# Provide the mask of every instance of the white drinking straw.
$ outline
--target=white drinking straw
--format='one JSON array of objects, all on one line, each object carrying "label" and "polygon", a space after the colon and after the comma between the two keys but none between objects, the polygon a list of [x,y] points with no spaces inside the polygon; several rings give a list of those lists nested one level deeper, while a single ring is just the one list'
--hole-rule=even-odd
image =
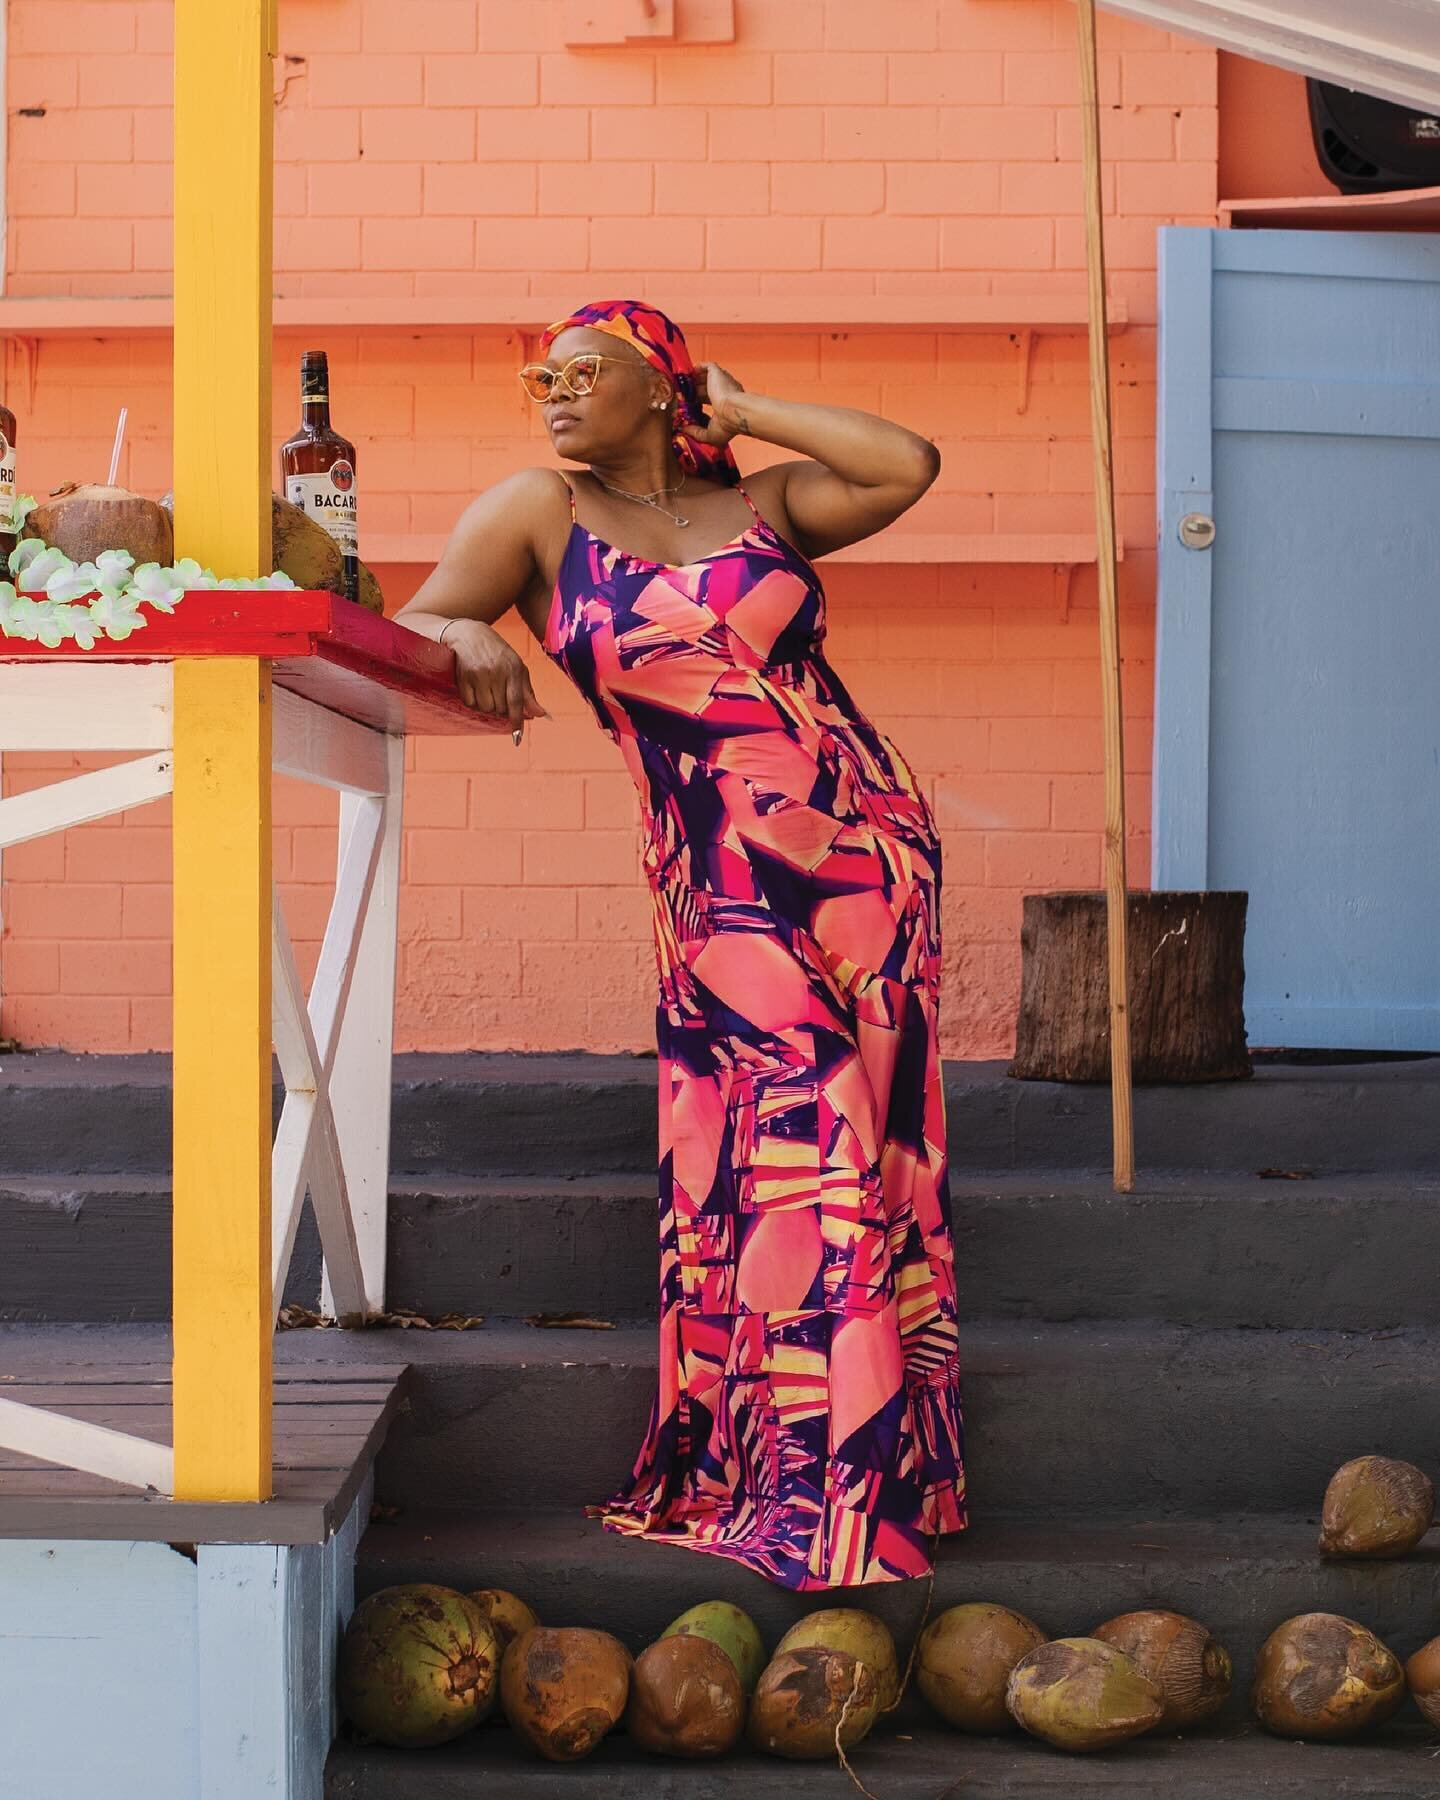
[{"label": "white drinking straw", "polygon": [[116,482],[128,412],[128,407],[122,406],[119,412],[108,477],[108,485],[113,487]]}]

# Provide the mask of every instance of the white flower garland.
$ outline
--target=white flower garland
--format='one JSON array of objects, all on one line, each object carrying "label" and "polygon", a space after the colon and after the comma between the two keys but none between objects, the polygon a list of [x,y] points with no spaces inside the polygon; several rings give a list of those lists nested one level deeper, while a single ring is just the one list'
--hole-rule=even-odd
[{"label": "white flower garland", "polygon": [[[152,561],[135,568],[133,554],[124,550],[103,551],[97,559],[77,564],[58,549],[34,539],[19,542],[7,561],[13,581],[0,581],[0,636],[38,641],[51,649],[72,638],[81,649],[91,649],[101,637],[120,642],[147,623],[142,604],[169,615],[188,589],[258,590],[295,588],[295,582],[281,570],[261,578],[220,578],[188,556],[168,567]],[[17,532],[37,503],[31,496],[16,496],[11,527]]]}]

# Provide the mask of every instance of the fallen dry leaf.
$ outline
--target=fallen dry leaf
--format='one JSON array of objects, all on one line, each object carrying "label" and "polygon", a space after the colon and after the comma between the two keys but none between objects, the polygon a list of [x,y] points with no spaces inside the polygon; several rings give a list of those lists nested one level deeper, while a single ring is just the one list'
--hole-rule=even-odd
[{"label": "fallen dry leaf", "polygon": [[527,1316],[525,1322],[532,1326],[544,1328],[572,1328],[606,1330],[616,1328],[613,1321],[597,1318],[580,1312],[558,1313],[542,1313]]}]

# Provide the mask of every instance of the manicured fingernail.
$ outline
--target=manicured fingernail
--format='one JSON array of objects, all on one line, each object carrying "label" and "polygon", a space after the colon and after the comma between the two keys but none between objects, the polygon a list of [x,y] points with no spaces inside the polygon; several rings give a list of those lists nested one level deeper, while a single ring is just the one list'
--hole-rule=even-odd
[{"label": "manicured fingernail", "polygon": [[521,730],[517,728],[512,733],[512,740],[517,747],[521,744]]}]

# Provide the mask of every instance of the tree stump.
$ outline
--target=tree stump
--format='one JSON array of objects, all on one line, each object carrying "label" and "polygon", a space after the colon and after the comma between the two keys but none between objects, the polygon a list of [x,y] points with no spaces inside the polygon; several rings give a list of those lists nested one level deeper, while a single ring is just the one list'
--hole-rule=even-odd
[{"label": "tree stump", "polygon": [[[1186,1082],[1246,1078],[1253,1075],[1244,1027],[1244,930],[1249,891],[1135,891],[1127,895],[1128,1002],[1132,1083]],[[1022,986],[1015,1058],[1006,1072],[1018,1079],[1101,1082],[1111,1080],[1106,901],[1104,891],[1061,891],[1023,896]]]}]

